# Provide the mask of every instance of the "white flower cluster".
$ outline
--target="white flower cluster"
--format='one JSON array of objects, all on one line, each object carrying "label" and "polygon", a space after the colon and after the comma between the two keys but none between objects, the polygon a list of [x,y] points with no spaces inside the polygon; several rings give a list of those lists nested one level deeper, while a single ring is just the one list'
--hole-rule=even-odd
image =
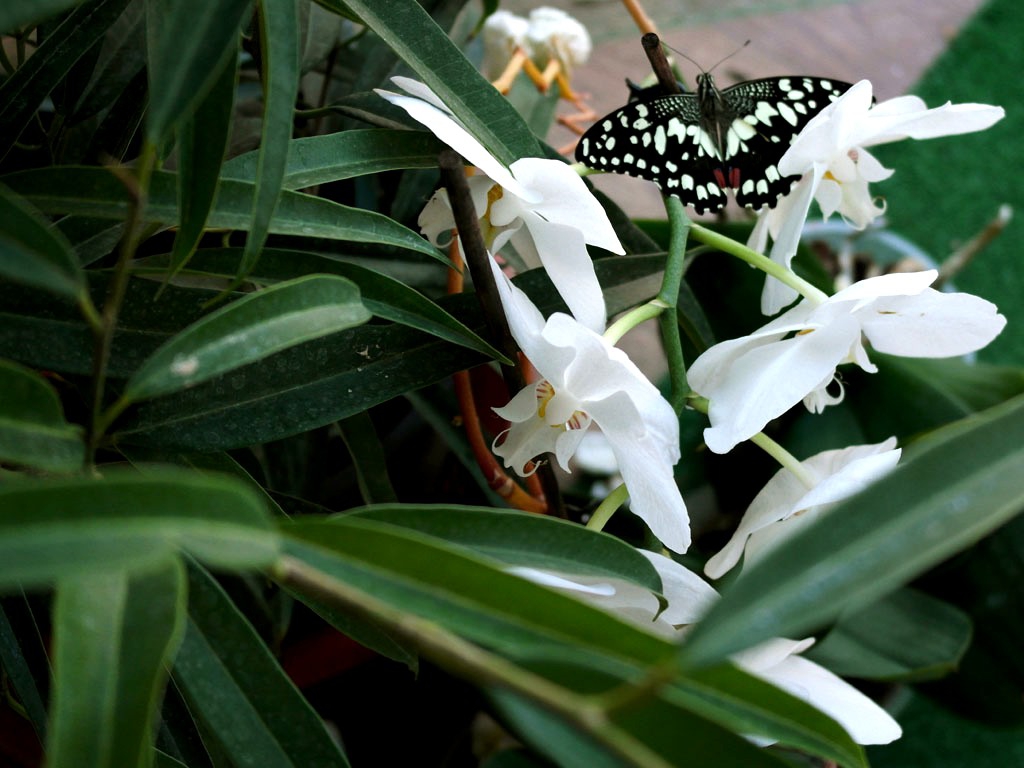
[{"label": "white flower cluster", "polygon": [[484,24],[483,35],[484,56],[482,66],[485,76],[492,80],[500,76],[516,48],[521,48],[541,71],[552,61],[557,61],[567,73],[587,61],[593,48],[588,31],[582,24],[561,9],[550,7],[540,7],[532,10],[527,19],[505,10],[499,10],[490,15]]},{"label": "white flower cluster", "polygon": [[[549,452],[565,470],[591,424],[599,425],[631,497],[631,508],[669,550],[684,552],[690,545],[689,517],[672,472],[680,456],[678,418],[670,405],[622,351],[605,338],[606,308],[587,245],[625,253],[604,210],[571,167],[557,160],[523,158],[506,167],[473,138],[461,121],[423,84],[404,78],[392,80],[407,93],[377,92],[405,110],[480,170],[468,181],[485,240],[492,255],[510,241],[528,265],[544,267],[572,313],[554,313],[547,319],[492,261],[492,268],[513,336],[541,376],[496,411],[512,425],[493,448],[519,474],[529,473],[534,457]],[[835,370],[847,362],[874,373],[867,346],[888,354],[916,357],[960,356],[986,346],[1006,324],[994,305],[973,295],[933,291],[936,271],[880,276],[854,283],[828,298],[810,294],[753,334],[716,344],[696,359],[687,374],[693,393],[707,399],[710,425],[703,434],[709,450],[722,454],[759,433],[769,422],[801,402],[814,413],[843,399]],[[861,228],[880,214],[867,185],[890,175],[865,147],[904,138],[925,138],[982,130],[1002,118],[1003,109],[981,105],[949,105],[931,110],[913,96],[872,105],[871,84],[863,80],[813,118],[780,161],[780,172],[802,178],[774,209],[762,211],[750,245],[763,252],[772,238],[771,258],[788,268],[813,199],[827,216],[835,212]],[[894,437],[882,443],[830,450],[780,469],[752,502],[730,542],[706,564],[705,574],[717,579],[741,561],[752,562],[783,539],[892,469],[901,457]],[[776,639],[733,658],[736,664],[812,703],[841,723],[859,743],[885,743],[898,737],[901,729],[882,709],[830,673],[797,655],[812,642]],[[573,575],[521,569],[522,576],[591,600],[662,635],[677,637],[681,626],[696,621],[718,596],[702,579],[667,558],[646,553],[659,571],[669,605],[662,613],[656,596],[631,584],[598,583]],[[539,19],[494,14],[487,33],[493,51],[523,44]],[[456,226],[446,192],[440,189],[423,209],[418,223],[436,245]],[[761,308],[772,315],[797,298],[795,290],[768,277]],[[550,48],[569,62],[570,35]]]}]

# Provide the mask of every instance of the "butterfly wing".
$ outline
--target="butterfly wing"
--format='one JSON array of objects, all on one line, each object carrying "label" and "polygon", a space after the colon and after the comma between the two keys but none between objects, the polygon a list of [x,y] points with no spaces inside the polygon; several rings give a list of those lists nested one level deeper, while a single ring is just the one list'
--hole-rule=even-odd
[{"label": "butterfly wing", "polygon": [[654,182],[665,193],[677,197],[700,213],[720,210],[728,200],[714,173],[722,165],[713,143],[699,127],[700,121],[699,103],[696,95],[687,93],[644,98],[632,102],[599,120],[581,137],[576,150],[576,159],[591,168],[636,176]]},{"label": "butterfly wing", "polygon": [[813,117],[850,87],[848,83],[818,77],[795,76],[767,78],[743,82],[722,90],[722,96],[732,116],[723,161],[726,176],[732,183],[738,204],[757,210],[765,205],[774,206],[778,199],[788,193],[798,176],[780,176],[777,164],[796,137]]},{"label": "butterfly wing", "polygon": [[[793,140],[814,115],[849,88],[849,84],[822,78],[796,76],[768,78],[743,82],[723,90],[718,113],[701,116],[701,103],[696,94],[647,95],[643,90],[633,94],[637,99],[596,122],[581,138],[576,151],[576,159],[594,169],[627,174],[653,181],[667,194],[677,197],[701,214],[722,210],[727,200],[724,189],[733,188],[738,204],[755,209],[774,204],[791,189],[796,177],[781,177],[776,166]],[[714,126],[717,120],[724,140],[721,148],[705,128]]]}]

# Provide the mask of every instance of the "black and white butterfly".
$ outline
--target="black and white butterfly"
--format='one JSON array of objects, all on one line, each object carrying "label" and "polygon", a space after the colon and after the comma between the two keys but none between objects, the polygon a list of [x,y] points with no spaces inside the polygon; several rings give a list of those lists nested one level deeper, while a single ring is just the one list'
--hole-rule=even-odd
[{"label": "black and white butterfly", "polygon": [[725,189],[733,189],[738,204],[755,209],[774,206],[779,198],[789,192],[798,176],[781,176],[776,165],[799,132],[820,111],[851,87],[849,83],[809,76],[777,77],[745,81],[719,91],[709,73],[698,75],[696,93],[666,94],[659,86],[634,90],[631,102],[597,121],[578,141],[576,159],[593,169],[632,175],[655,182],[664,193],[679,198],[700,213],[720,211],[727,202]]}]

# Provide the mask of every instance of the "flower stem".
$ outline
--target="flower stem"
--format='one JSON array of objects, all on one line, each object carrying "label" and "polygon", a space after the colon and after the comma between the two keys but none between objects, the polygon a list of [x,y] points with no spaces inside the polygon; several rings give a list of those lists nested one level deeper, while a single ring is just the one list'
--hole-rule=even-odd
[{"label": "flower stem", "polygon": [[795,290],[801,295],[816,304],[820,304],[827,300],[828,296],[820,290],[788,269],[741,243],[693,222],[690,231],[694,239],[741,259]]},{"label": "flower stem", "polygon": [[623,482],[613,490],[599,505],[594,511],[586,524],[586,528],[597,531],[601,531],[614,513],[625,502],[628,497],[628,490]]},{"label": "flower stem", "polygon": [[608,342],[614,345],[629,331],[644,322],[659,316],[669,307],[661,299],[655,298],[644,304],[629,311],[607,328],[603,336]]},{"label": "flower stem", "polygon": [[760,432],[751,437],[750,441],[766,452],[782,466],[791,472],[808,489],[814,488],[816,484],[815,480],[800,461],[790,453],[782,446],[764,433]]},{"label": "flower stem", "polygon": [[[816,485],[816,481],[807,470],[802,463],[782,446],[764,433],[760,432],[751,437],[750,441],[762,449],[778,462],[781,466],[787,469],[796,476],[799,481],[809,489]],[[698,396],[690,396],[688,403],[694,410],[707,414],[709,407],[708,399]]]},{"label": "flower stem", "polygon": [[657,298],[664,303],[669,311],[664,312],[659,319],[663,347],[668,365],[671,389],[670,402],[677,414],[681,413],[689,393],[685,361],[683,356],[677,310],[678,299],[686,264],[685,260],[687,243],[692,224],[681,201],[674,197],[664,197],[670,228],[670,239],[662,285]]}]

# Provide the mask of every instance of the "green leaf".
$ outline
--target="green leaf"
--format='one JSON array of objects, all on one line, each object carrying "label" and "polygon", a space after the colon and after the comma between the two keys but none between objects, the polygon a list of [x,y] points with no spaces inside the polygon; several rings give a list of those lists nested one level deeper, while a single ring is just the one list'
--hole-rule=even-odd
[{"label": "green leaf", "polygon": [[[436,168],[438,153],[445,147],[432,134],[422,131],[371,129],[358,129],[291,140],[281,188],[294,190],[354,177],[401,169]],[[245,181],[255,181],[259,153],[254,151],[229,159],[222,168],[221,177]]]},{"label": "green leaf", "polygon": [[1007,521],[1024,507],[1024,447],[1018,437],[1024,433],[1024,398],[1019,398],[957,423],[935,434],[925,449],[860,494],[837,507],[813,525],[771,552],[733,583],[689,637],[682,654],[686,664],[698,666],[711,663],[772,636],[802,636],[845,611],[854,610],[886,594]]},{"label": "green leaf", "polygon": [[876,375],[863,375],[850,389],[850,403],[855,409],[859,421],[863,422],[869,440],[883,440],[891,434],[913,436],[997,404],[1024,392],[1024,370],[1018,367],[977,364],[958,359],[919,359],[873,354],[872,359],[880,369]]},{"label": "green leaf", "polygon": [[956,669],[971,640],[972,622],[966,614],[953,606],[924,593],[909,589],[901,589],[867,607],[842,618],[823,640],[803,654],[841,676],[894,681],[921,681],[943,677]]},{"label": "green leaf", "polygon": [[5,360],[0,360],[0,461],[55,472],[72,472],[81,469],[85,456],[85,448],[81,429],[65,421],[61,405],[56,393],[42,377],[30,370]]},{"label": "green leaf", "polygon": [[[47,715],[43,699],[34,677],[25,652],[4,605],[0,602],[0,665],[12,691],[41,741],[45,739]],[[40,647],[42,642],[39,638]]]},{"label": "green leaf", "polygon": [[[489,359],[459,347],[454,347],[404,327],[369,324],[345,331],[339,339],[317,341],[280,353],[271,359],[191,389],[140,405],[136,412],[123,421],[117,438],[137,443],[170,445],[204,451],[232,448],[275,439],[336,421],[406,392],[438,381],[456,371],[482,363]],[[642,258],[602,259],[595,263],[602,284],[609,273],[627,285],[643,283],[664,264],[662,259]],[[545,313],[565,306],[541,268],[520,276],[516,281]],[[438,301],[477,333],[484,329],[475,295],[460,295]],[[607,293],[609,313],[621,312],[620,294]],[[0,353],[4,353],[4,327],[0,323]],[[139,343],[151,343],[151,334],[140,334]],[[29,331],[19,326],[19,337],[24,338]],[[45,334],[49,327],[43,323],[37,333]]]},{"label": "green leaf", "polygon": [[23,284],[35,286],[78,302],[87,298],[84,276],[70,245],[58,230],[50,228],[48,224],[33,208],[0,184],[0,276]]},{"label": "green leaf", "polygon": [[[270,226],[270,233],[384,244],[421,253],[447,264],[445,257],[420,235],[378,213],[342,205],[328,200],[290,191],[283,191]],[[101,168],[73,167],[48,167],[9,174],[1,180],[45,213],[52,214],[66,213],[109,219],[124,219],[130,211],[127,190],[109,171]],[[251,225],[255,189],[252,183],[222,179],[206,227],[245,230]],[[176,174],[159,171],[153,173],[145,214],[147,221],[171,226],[179,223]]]},{"label": "green leaf", "polygon": [[[126,7],[128,0],[94,0],[75,8],[57,24],[21,66],[0,84],[0,159],[10,150],[43,101],[72,68],[79,59],[91,49]],[[18,7],[21,3],[16,2],[13,11],[14,18],[26,16],[26,9]],[[5,8],[0,13],[0,27],[8,9],[5,1]],[[48,0],[47,16],[54,4]]]},{"label": "green leaf", "polygon": [[474,641],[515,654],[523,654],[544,644],[569,642],[610,655],[654,664],[672,652],[672,645],[598,609],[503,571],[502,563],[408,529],[355,516],[341,516],[328,521],[288,523],[282,527],[288,553],[331,576],[407,612],[427,618]]},{"label": "green leaf", "polygon": [[348,417],[339,423],[341,435],[354,464],[361,497],[366,504],[396,502],[397,496],[388,476],[386,454],[377,435],[373,422],[366,411]]},{"label": "green leaf", "polygon": [[59,13],[83,2],[83,0],[7,0],[0,9],[0,33],[9,33],[20,27],[37,24],[54,16]]},{"label": "green leaf", "polygon": [[256,568],[270,563],[277,553],[278,541],[258,495],[243,483],[232,478],[184,472],[167,468],[143,476],[126,470],[108,469],[103,478],[25,479],[0,485],[0,590],[46,584],[91,573],[116,571],[164,561],[180,548],[209,563],[223,568]]},{"label": "green leaf", "polygon": [[619,579],[640,585],[656,593],[662,592],[661,580],[652,564],[633,547],[610,535],[556,518],[516,511],[453,505],[423,505],[405,504],[368,506],[345,513],[345,517],[358,517],[408,528],[469,549],[509,565],[539,568],[563,573]]},{"label": "green leaf", "polygon": [[1001,727],[1024,726],[1024,701],[1020,694],[1024,681],[1024,661],[1018,651],[1024,642],[1024,516],[1018,516],[994,533],[919,580],[919,584],[930,593],[952,603],[969,615],[974,627],[972,642],[955,673],[926,687],[927,695],[949,709],[967,718]]},{"label": "green leaf", "polygon": [[[949,708],[940,706],[916,692],[908,691],[903,698],[900,720],[904,733],[900,739],[889,745],[867,748],[872,768],[990,768],[994,765],[1016,766],[1024,764],[1024,728],[995,727],[969,719],[956,716]],[[979,689],[976,694],[982,698],[985,692]],[[1019,687],[1016,698],[1020,702]]]},{"label": "green leaf", "polygon": [[298,89],[299,71],[299,35],[296,0],[257,0],[263,70],[264,106],[261,141],[259,146],[251,226],[248,230],[242,261],[238,271],[239,277],[247,275],[255,264],[266,239],[274,212],[279,200],[293,127],[293,113]]},{"label": "green leaf", "polygon": [[184,626],[186,596],[184,570],[179,558],[174,555],[151,569],[76,576],[58,581],[54,612],[55,653],[54,658],[55,691],[47,763],[55,768],[87,765],[97,768],[126,768],[152,764],[152,727],[156,706],[166,679],[166,669],[181,639]]},{"label": "green leaf", "polygon": [[125,401],[141,400],[185,388],[264,358],[276,352],[362,323],[371,317],[360,301],[358,287],[343,278],[314,275],[273,286],[242,298],[204,317],[175,336],[154,353],[129,381],[122,396]]},{"label": "green leaf", "polygon": [[[688,765],[733,765],[748,768],[782,768],[786,762],[735,734],[744,725],[743,718],[722,724],[697,715],[667,685],[655,695],[639,698],[620,711],[612,713],[608,722],[601,725],[601,731],[615,730],[643,745],[663,762],[642,764],[665,766]],[[505,717],[509,718],[521,736],[537,749],[567,768],[617,767],[637,764],[612,757],[596,737],[559,720],[522,697],[500,690],[491,690],[489,694]],[[635,681],[640,672],[630,673],[628,668],[555,656],[528,660],[524,666],[576,692],[598,694]],[[824,716],[811,710],[810,718],[826,722]],[[782,703],[789,703],[786,695],[776,691]],[[863,765],[863,759],[856,759],[848,765]],[[859,750],[854,748],[850,751],[854,757]]]},{"label": "green leaf", "polygon": [[520,116],[501,94],[487,82],[448,36],[415,0],[396,0],[383,4],[375,0],[344,0],[344,4],[330,0],[319,0],[320,4],[339,13],[351,10],[412,68],[423,82],[430,87],[466,127],[475,138],[506,166],[523,157],[540,155],[539,145]]},{"label": "green leaf", "polygon": [[[359,286],[364,305],[377,317],[408,326],[477,351],[498,360],[507,359],[501,353],[463,323],[422,294],[402,282],[378,271],[358,264],[336,260],[308,252],[268,248],[263,251],[259,264],[249,278],[257,281],[285,279],[295,274],[318,272],[346,277]],[[197,253],[192,267],[196,272],[227,275],[232,273],[241,253],[238,248],[204,249]]]},{"label": "green leaf", "polygon": [[178,209],[180,213],[180,225],[176,234],[170,261],[170,275],[176,273],[192,255],[200,240],[218,188],[219,170],[229,143],[238,67],[237,50],[229,48],[225,52],[224,60],[219,66],[219,72],[210,90],[198,104],[194,114],[183,121],[179,135]]},{"label": "green leaf", "polygon": [[190,768],[186,764],[167,754],[157,749],[154,754],[153,765],[156,768]]},{"label": "green leaf", "polygon": [[[440,540],[356,516],[343,516],[320,522],[295,522],[284,525],[286,555],[323,576],[316,580],[290,580],[289,586],[299,592],[309,589],[311,602],[328,601],[332,580],[371,596],[382,616],[389,617],[386,609],[413,615],[513,658],[526,661],[555,654],[558,658],[621,675],[621,681],[638,682],[657,664],[667,680],[655,690],[677,707],[735,732],[761,734],[851,765],[863,765],[858,748],[838,725],[809,705],[768,684],[732,667],[716,668],[686,678],[670,667],[677,646],[588,604],[506,573],[499,562],[452,547]],[[638,696],[624,711],[641,706],[645,699]]]},{"label": "green leaf", "polygon": [[348,762],[328,733],[322,721],[284,672],[253,628],[209,573],[197,566],[189,569],[190,602],[187,628],[172,674],[188,700],[191,709],[207,726],[206,730],[238,768],[303,768],[315,766],[339,768],[348,766]]},{"label": "green leaf", "polygon": [[220,0],[216,3],[205,0],[146,0],[147,22],[149,97],[146,122],[146,140],[158,146],[181,119],[185,118],[206,94],[222,71],[222,65],[228,49],[236,50],[239,30],[250,8],[250,0]]}]

